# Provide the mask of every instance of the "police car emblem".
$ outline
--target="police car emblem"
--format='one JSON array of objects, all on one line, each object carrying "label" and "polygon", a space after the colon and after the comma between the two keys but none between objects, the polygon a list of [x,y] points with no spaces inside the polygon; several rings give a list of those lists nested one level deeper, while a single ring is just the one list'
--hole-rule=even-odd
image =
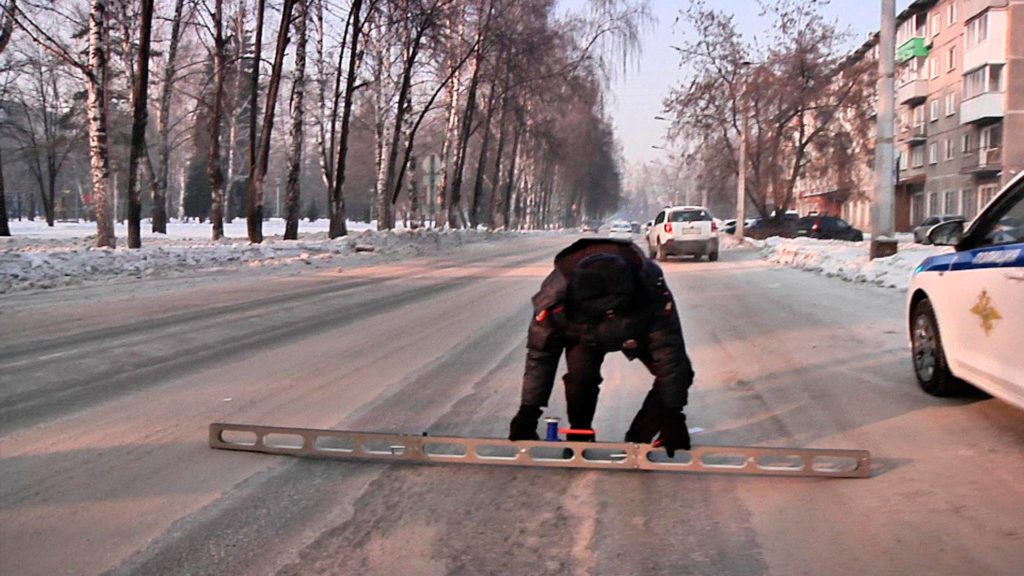
[{"label": "police car emblem", "polygon": [[994,327],[994,321],[1002,319],[1002,317],[996,309],[992,305],[991,298],[984,288],[979,295],[978,300],[970,310],[974,314],[978,316],[981,320],[981,325],[987,336]]}]

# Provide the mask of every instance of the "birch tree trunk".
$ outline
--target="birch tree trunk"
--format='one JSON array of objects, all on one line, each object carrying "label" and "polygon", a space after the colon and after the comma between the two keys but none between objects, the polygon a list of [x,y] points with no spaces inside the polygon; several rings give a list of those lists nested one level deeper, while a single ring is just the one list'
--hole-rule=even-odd
[{"label": "birch tree trunk", "polygon": [[455,148],[455,163],[452,178],[452,184],[449,197],[449,225],[453,228],[460,226],[459,220],[461,216],[461,190],[468,144],[472,131],[472,123],[475,110],[481,64],[479,51],[473,62],[473,69],[467,94],[466,106],[461,123],[459,138]]},{"label": "birch tree trunk", "polygon": [[507,228],[507,220],[505,216],[504,188],[501,184],[501,169],[504,153],[506,134],[506,125],[507,111],[509,104],[509,97],[508,74],[503,85],[503,93],[500,106],[500,113],[497,126],[498,134],[498,140],[496,146],[494,166],[491,179],[491,193],[489,211],[489,223],[492,229]]},{"label": "birch tree trunk", "polygon": [[8,220],[6,205],[5,194],[6,192],[3,177],[3,171],[2,148],[0,148],[0,236],[5,237],[11,236]]},{"label": "birch tree trunk", "polygon": [[295,0],[284,0],[273,65],[267,92],[263,123],[261,129],[259,150],[256,160],[255,169],[250,178],[247,196],[250,200],[248,206],[247,218],[248,238],[251,243],[259,243],[263,241],[262,227],[263,215],[264,181],[268,167],[270,143],[285,52],[289,39],[289,25]]},{"label": "birch tree trunk", "polygon": [[223,33],[223,0],[215,0],[214,11],[212,15],[214,38],[213,54],[214,64],[214,93],[212,99],[208,130],[210,140],[207,167],[207,172],[211,193],[211,207],[210,216],[212,228],[212,239],[216,241],[223,237],[224,180],[220,152],[220,130],[222,119],[225,55],[225,41]]},{"label": "birch tree trunk", "polygon": [[446,88],[447,97],[446,108],[446,121],[444,135],[440,157],[440,173],[437,188],[437,214],[435,218],[435,227],[441,227],[448,226],[451,220],[450,209],[450,195],[448,191],[451,168],[450,163],[452,150],[459,131],[459,110],[462,74],[453,68],[457,67],[458,55],[462,52],[465,29],[465,11],[463,3],[458,10],[451,11],[452,16],[448,23],[449,29],[457,29],[453,42],[449,47],[447,60],[451,79]]},{"label": "birch tree trunk", "polygon": [[175,4],[166,62],[162,80],[162,88],[157,116],[158,160],[157,172],[151,174],[151,181],[153,205],[152,210],[152,232],[166,234],[168,177],[170,153],[170,107],[176,73],[177,55],[180,38],[181,20],[184,0],[175,0]]},{"label": "birch tree trunk", "polygon": [[331,239],[347,235],[346,212],[344,198],[344,187],[349,136],[354,92],[356,87],[359,48],[359,40],[362,33],[363,24],[361,18],[363,0],[353,0],[351,11],[351,43],[345,89],[345,93],[338,146],[337,159],[335,163],[335,184],[330,203],[331,219],[329,233]]},{"label": "birch tree trunk", "polygon": [[297,239],[300,202],[300,182],[303,146],[303,110],[306,56],[307,26],[307,0],[297,0],[297,9],[295,22],[296,42],[295,65],[291,99],[291,138],[288,162],[288,172],[286,188],[286,206],[287,218],[284,239],[289,240]]},{"label": "birch tree trunk", "polygon": [[496,85],[492,85],[487,102],[487,108],[484,121],[482,126],[483,132],[473,189],[472,204],[470,211],[470,226],[475,229],[480,221],[479,213],[483,192],[485,174],[487,170],[487,161],[491,137],[491,127],[496,99]]},{"label": "birch tree trunk", "polygon": [[111,198],[108,135],[108,99],[107,95],[108,75],[106,24],[106,0],[91,0],[88,27],[89,36],[87,74],[87,113],[89,128],[89,140],[90,162],[97,227],[97,247],[116,247]]},{"label": "birch tree trunk", "polygon": [[[9,42],[13,32],[13,15],[16,8],[16,4],[15,0],[10,0],[10,2],[0,8],[3,12],[0,16],[2,20],[2,24],[0,24],[0,55],[4,52]],[[10,232],[6,207],[5,190],[3,175],[2,149],[0,149],[0,236],[11,236]]]},{"label": "birch tree trunk", "polygon": [[133,116],[128,181],[129,202],[128,235],[129,248],[141,248],[141,193],[140,189],[142,164],[140,161],[146,153],[146,129],[148,118],[148,95],[150,51],[154,0],[141,0],[141,8],[139,38],[138,67],[134,78],[133,97]]}]

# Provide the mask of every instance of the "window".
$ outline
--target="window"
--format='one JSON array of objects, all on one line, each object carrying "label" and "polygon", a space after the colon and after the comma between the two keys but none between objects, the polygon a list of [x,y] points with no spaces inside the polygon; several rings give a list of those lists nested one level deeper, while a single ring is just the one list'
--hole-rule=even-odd
[{"label": "window", "polygon": [[952,0],[947,8],[947,21],[950,26],[957,21],[958,14],[957,5],[957,0]]},{"label": "window", "polygon": [[965,75],[964,80],[964,99],[972,98],[984,93],[1003,91],[1003,64],[990,64],[977,69]]},{"label": "window", "polygon": [[945,160],[949,161],[953,159],[955,154],[955,141],[952,139],[945,139]]},{"label": "window", "polygon": [[992,92],[999,92],[1003,91],[1002,71],[1004,65],[1000,64],[995,64],[987,66],[989,72],[988,79],[987,91]]},{"label": "window", "polygon": [[914,168],[919,168],[923,166],[924,162],[924,151],[923,147],[918,146],[911,149],[911,166]]},{"label": "window", "polygon": [[914,108],[913,112],[914,126],[922,126],[925,122],[925,107],[922,103],[922,105]]},{"label": "window", "polygon": [[945,110],[946,116],[951,116],[955,114],[956,110],[956,105],[955,92],[951,92],[947,93],[946,96]]},{"label": "window", "polygon": [[984,207],[993,199],[998,189],[998,185],[988,185],[979,187],[979,207]]},{"label": "window", "polygon": [[932,192],[928,194],[928,215],[932,215],[938,212],[938,192]]},{"label": "window", "polygon": [[972,220],[977,214],[978,210],[978,202],[977,191],[974,189],[964,189],[962,192],[962,196],[961,200],[962,204],[962,214],[968,221]]},{"label": "window", "polygon": [[1001,245],[1024,242],[1024,225],[1020,224],[1024,221],[1024,195],[1016,193],[1006,196],[994,210],[988,214],[985,222],[979,230],[986,232],[982,245]]},{"label": "window", "polygon": [[937,78],[938,74],[938,65],[937,67],[935,56],[928,57],[928,72],[929,78]]},{"label": "window", "polygon": [[969,154],[973,151],[973,137],[971,133],[968,132],[963,134],[962,139],[962,152],[965,156]]},{"label": "window", "polygon": [[930,104],[930,121],[938,121],[940,114],[940,102],[937,100],[933,100]]},{"label": "window", "polygon": [[958,191],[954,190],[944,192],[944,205],[943,209],[945,214],[956,214],[959,212],[957,204],[958,198]]},{"label": "window", "polygon": [[967,22],[965,26],[966,30],[966,45],[968,49],[973,47],[987,40],[988,36],[988,11]]},{"label": "window", "polygon": [[898,166],[899,170],[906,170],[908,166],[908,161],[909,157],[908,153],[904,149],[898,156]]},{"label": "window", "polygon": [[937,11],[931,19],[931,33],[933,37],[939,34],[941,29],[941,20],[940,16]]},{"label": "window", "polygon": [[929,164],[933,165],[938,163],[938,155],[939,155],[937,142],[931,142],[928,147],[928,160]]},{"label": "window", "polygon": [[665,212],[660,212],[662,213],[659,213],[654,222],[655,225],[662,223],[665,219]]},{"label": "window", "polygon": [[1002,127],[1001,123],[987,127],[980,130],[978,147],[980,150],[995,149],[1001,147]]},{"label": "window", "polygon": [[911,197],[911,202],[912,222],[921,222],[924,218],[926,210],[924,199],[924,193],[918,192]]},{"label": "window", "polygon": [[956,59],[957,51],[956,46],[953,46],[948,49],[947,54],[947,71],[953,71],[956,66]]},{"label": "window", "polygon": [[901,109],[899,117],[900,132],[906,132],[909,128],[909,114],[905,109]]}]

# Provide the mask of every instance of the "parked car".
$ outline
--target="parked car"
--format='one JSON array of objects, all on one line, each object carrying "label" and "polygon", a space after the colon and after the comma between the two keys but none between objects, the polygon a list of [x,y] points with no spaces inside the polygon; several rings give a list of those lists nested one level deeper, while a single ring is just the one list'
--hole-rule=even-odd
[{"label": "parked car", "polygon": [[597,232],[601,224],[597,221],[591,220],[585,220],[582,225],[581,232]]},{"label": "parked car", "polygon": [[642,233],[641,226],[639,222],[633,221],[634,222],[630,222],[630,229],[632,234],[636,234],[638,235]]},{"label": "parked car", "polygon": [[858,242],[863,241],[863,232],[840,218],[832,216],[817,215],[804,217],[797,220],[795,227],[795,237],[807,237],[819,239],[830,239],[852,241]]},{"label": "parked car", "polygon": [[710,261],[716,261],[719,253],[717,227],[711,215],[705,208],[697,206],[677,206],[663,209],[654,220],[647,236],[649,255],[661,261],[667,260],[669,256],[691,255],[698,259],[706,255]]},{"label": "parked car", "polygon": [[925,218],[918,226],[913,229],[913,237],[915,243],[926,244],[930,243],[927,237],[928,231],[934,226],[943,222],[954,220],[964,220],[963,215],[956,215],[948,214],[946,215],[936,215]]},{"label": "parked car", "polygon": [[609,230],[609,236],[613,238],[631,238],[632,234],[632,229],[629,223],[624,221],[616,221],[611,224]]},{"label": "parked car", "polygon": [[907,315],[914,371],[919,384],[926,392],[938,396],[954,396],[969,391],[972,385],[1024,409],[1024,355],[1020,344],[1024,339],[1024,184],[1024,172],[1016,176],[965,229],[964,220],[950,220],[932,227],[926,236],[931,244],[955,247],[955,251],[928,257],[916,268],[908,290]]},{"label": "parked car", "polygon": [[729,234],[735,234],[737,219],[727,219],[723,221],[721,228],[722,231]]}]

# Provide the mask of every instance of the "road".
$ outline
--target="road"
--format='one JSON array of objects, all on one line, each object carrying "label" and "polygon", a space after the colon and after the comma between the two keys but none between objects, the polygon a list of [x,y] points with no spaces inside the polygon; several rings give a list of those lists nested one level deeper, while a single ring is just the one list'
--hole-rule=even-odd
[{"label": "road", "polygon": [[[926,397],[914,384],[906,343],[902,294],[765,264],[749,250],[724,251],[719,263],[674,261],[664,266],[676,298],[697,376],[687,411],[695,443],[868,449],[876,466],[870,479],[831,479],[391,464],[304,459],[210,450],[205,443],[210,421],[305,427],[502,437],[517,404],[530,299],[567,236],[541,236],[468,247],[440,256],[339,271],[253,277],[240,274],[142,281],[6,296],[0,303],[0,575],[102,574],[283,575],[318,574],[771,574],[1020,574],[1024,550],[1024,412],[987,397],[947,400]],[[601,439],[620,440],[650,381],[642,366],[614,355],[606,361],[602,395],[595,424]],[[565,414],[559,386],[548,413]]]}]

